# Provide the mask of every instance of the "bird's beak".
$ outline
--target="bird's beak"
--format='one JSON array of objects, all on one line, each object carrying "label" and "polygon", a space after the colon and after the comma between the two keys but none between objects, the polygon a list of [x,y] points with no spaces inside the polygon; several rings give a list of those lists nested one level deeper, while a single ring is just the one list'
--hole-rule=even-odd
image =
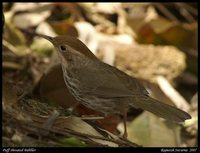
[{"label": "bird's beak", "polygon": [[40,34],[35,33],[35,36],[41,37],[49,41],[53,44],[56,44],[54,42],[54,38],[46,35]]}]

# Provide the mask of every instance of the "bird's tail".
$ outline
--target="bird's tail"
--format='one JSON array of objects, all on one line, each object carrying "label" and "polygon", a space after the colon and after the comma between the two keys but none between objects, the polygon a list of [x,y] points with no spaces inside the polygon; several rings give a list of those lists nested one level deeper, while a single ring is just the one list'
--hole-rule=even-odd
[{"label": "bird's tail", "polygon": [[179,122],[184,122],[186,120],[191,118],[191,116],[187,113],[179,109],[169,105],[161,102],[148,96],[140,96],[142,97],[132,99],[129,105],[136,108],[140,108],[150,112],[158,116],[172,121]]}]

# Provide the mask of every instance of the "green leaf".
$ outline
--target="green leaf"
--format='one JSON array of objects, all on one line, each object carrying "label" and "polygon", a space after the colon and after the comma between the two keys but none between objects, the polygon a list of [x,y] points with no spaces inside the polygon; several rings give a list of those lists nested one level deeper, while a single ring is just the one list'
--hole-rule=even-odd
[{"label": "green leaf", "polygon": [[71,138],[64,138],[59,140],[59,142],[63,144],[65,147],[86,147],[87,145],[82,141],[74,137],[69,137]]}]

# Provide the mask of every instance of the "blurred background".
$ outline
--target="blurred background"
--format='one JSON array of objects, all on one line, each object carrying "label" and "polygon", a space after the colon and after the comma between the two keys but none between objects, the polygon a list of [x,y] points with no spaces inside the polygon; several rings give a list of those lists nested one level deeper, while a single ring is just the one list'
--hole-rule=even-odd
[{"label": "blurred background", "polygon": [[[198,93],[197,64],[198,52],[197,48],[198,36],[198,13],[197,3],[3,3],[2,19],[3,25],[2,49],[3,59],[3,122],[3,147],[17,146],[38,147],[43,146],[70,147],[74,146],[79,147],[83,147],[108,146],[113,147],[141,145],[145,147],[197,147],[198,113]],[[64,35],[68,35],[76,37],[86,44],[91,51],[102,61],[116,67],[128,74],[137,78],[146,88],[153,97],[163,102],[181,109],[189,113],[193,117],[182,124],[177,124],[162,119],[148,112],[137,109],[130,109],[128,113],[128,141],[122,141],[118,136],[122,135],[123,131],[122,117],[115,115],[109,116],[103,119],[97,119],[100,113],[80,105],[75,110],[77,116],[70,116],[70,108],[77,102],[74,98],[67,94],[62,77],[62,73],[57,55],[50,43],[42,38],[35,37],[29,33],[30,31],[51,36]],[[44,125],[45,121],[50,120],[56,116],[56,112],[61,114],[53,125]],[[49,132],[44,132],[44,127],[49,129]]]}]

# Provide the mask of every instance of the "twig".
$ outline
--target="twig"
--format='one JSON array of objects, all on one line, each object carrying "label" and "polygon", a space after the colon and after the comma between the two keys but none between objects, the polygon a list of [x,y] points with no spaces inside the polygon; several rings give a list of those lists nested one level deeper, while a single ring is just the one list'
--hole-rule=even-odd
[{"label": "twig", "polygon": [[[17,120],[15,117],[16,125],[17,123],[19,124],[20,122],[20,126],[25,129],[33,132],[38,133],[38,131],[45,130],[47,130],[51,132],[61,134],[67,136],[69,136],[69,134],[80,138],[89,141],[87,142],[92,142],[87,140],[89,139],[87,138],[92,139],[97,139],[104,140],[106,141],[115,143],[119,145],[119,146],[134,147],[143,147],[139,145],[138,145],[127,140],[121,138],[120,140],[116,140],[103,137],[99,136],[92,135],[81,133],[74,131],[73,131],[69,129],[64,129],[58,128],[54,126],[50,129],[48,129],[44,128],[41,124],[34,122],[34,124],[29,122],[21,121],[23,120]],[[98,145],[102,145],[103,146],[102,144],[98,144]],[[94,143],[93,140],[92,143]]]},{"label": "twig", "polygon": [[194,18],[184,6],[184,5],[177,3],[175,3],[175,6],[177,6],[181,15],[183,15],[188,22],[195,22],[195,19]]},{"label": "twig", "polygon": [[154,4],[165,16],[172,20],[177,22],[178,24],[179,22],[179,21],[167,8],[162,4],[156,4],[158,3]]},{"label": "twig", "polygon": [[18,52],[15,46],[10,43],[4,39],[3,40],[3,45],[6,47],[16,55],[18,55],[17,52]]},{"label": "twig", "polygon": [[170,98],[171,101],[175,103],[174,104],[179,108],[182,109],[187,112],[188,111],[190,110],[190,107],[186,100],[177,92],[165,78],[161,76],[159,76],[158,75],[157,80],[159,86],[168,98]]},{"label": "twig", "polygon": [[197,10],[190,6],[190,5],[183,3],[176,3],[174,4],[182,7],[183,7],[189,11],[194,15],[197,16],[198,15]]}]

